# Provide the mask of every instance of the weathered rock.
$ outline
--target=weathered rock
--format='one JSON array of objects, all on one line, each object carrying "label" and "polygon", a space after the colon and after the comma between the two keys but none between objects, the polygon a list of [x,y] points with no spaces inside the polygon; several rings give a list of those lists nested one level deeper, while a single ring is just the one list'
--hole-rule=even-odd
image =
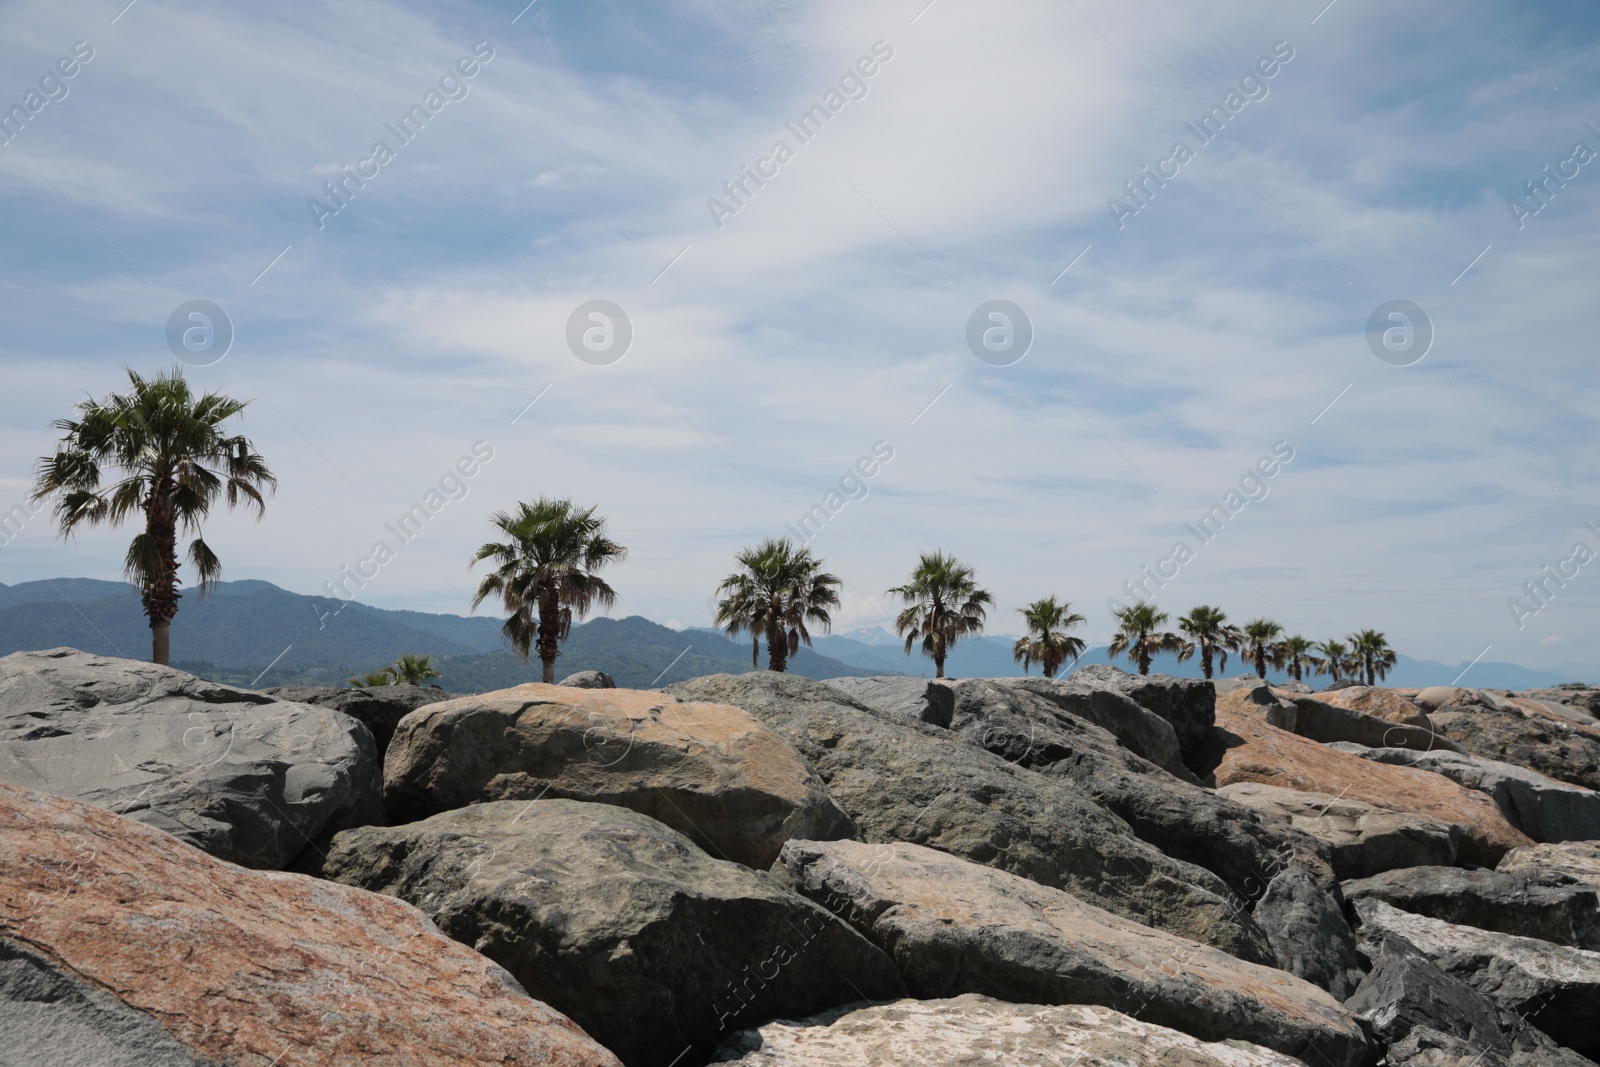
[{"label": "weathered rock", "polygon": [[830,679],[825,683],[856,701],[880,711],[906,719],[944,728],[949,728],[954,707],[954,696],[951,682],[941,679],[884,676],[880,677],[850,677]]},{"label": "weathered rock", "polygon": [[763,870],[770,866],[783,842],[791,837],[822,839],[858,836],[854,825],[791,744],[743,710],[723,704],[679,700],[655,691],[573,689],[535,683],[431,705],[403,719],[392,744],[385,773],[385,801],[394,822],[410,821],[485,800],[563,798],[622,805],[683,832],[713,855]]},{"label": "weathered rock", "polygon": [[1272,727],[1231,705],[1231,699],[1217,702],[1217,723],[1226,748],[1214,774],[1218,787],[1244,782],[1254,782],[1353,799],[1390,810],[1427,816],[1454,828],[1459,835],[1459,858],[1490,867],[1510,848],[1531,843],[1529,838],[1510,824],[1490,798],[1431,772],[1369,761]]},{"label": "weathered rock", "polygon": [[739,1027],[779,1017],[811,1014],[847,1001],[899,998],[906,989],[888,958],[841,920],[762,873],[706,855],[684,835],[627,808],[565,800],[481,803],[404,826],[351,831],[336,837],[324,869],[335,880],[400,897],[422,908],[446,934],[475,948],[510,971],[533,995],[563,1010],[631,1067],[705,1063],[718,1043]]},{"label": "weathered rock", "polygon": [[1540,844],[1513,849],[1502,858],[1495,870],[1503,872],[1558,875],[1570,879],[1575,884],[1600,889],[1600,844],[1581,842],[1566,843]]},{"label": "weathered rock", "polygon": [[1459,830],[1435,819],[1417,814],[1404,814],[1345,797],[1296,790],[1253,782],[1242,782],[1219,788],[1216,794],[1265,814],[1285,818],[1297,829],[1330,845],[1332,866],[1340,879],[1361,878],[1396,868],[1455,864]]},{"label": "weathered rock", "polygon": [[743,707],[793,743],[825,780],[832,795],[855,820],[868,841],[921,843],[1065,890],[1089,902],[1136,921],[1211,944],[1248,960],[1270,962],[1271,947],[1224,881],[1204,868],[1169,858],[1066,780],[1028,770],[980,749],[949,731],[878,712],[819,682],[763,671],[740,675],[716,675],[675,684],[665,691],[685,698],[722,701]]},{"label": "weathered rock", "polygon": [[1440,710],[1448,705],[1493,707],[1496,702],[1494,698],[1487,697],[1478,690],[1463,687],[1449,686],[1434,686],[1419,690],[1410,700],[1426,713]]},{"label": "weathered rock", "polygon": [[561,1014],[530,998],[501,967],[443,936],[414,907],[392,899],[296,875],[246,870],[215,859],[162,832],[84,804],[0,785],[0,1061],[32,1067],[187,1067],[292,1065],[387,1067],[477,1067],[482,1064],[616,1067],[617,1059]]},{"label": "weathered rock", "polygon": [[1185,780],[1196,781],[1183,763],[1176,732],[1167,720],[1145,708],[1118,690],[1096,687],[1081,682],[1029,677],[992,680],[996,684],[1020,689],[1049,701],[1059,710],[1109,731],[1131,752]]},{"label": "weathered rock", "polygon": [[1215,950],[1134,923],[1029,880],[917,845],[790,841],[778,862],[798,890],[844,917],[892,956],[913,996],[929,999],[973,992],[1017,1002],[1050,1004],[1087,1003],[1138,1013],[1142,1019],[1208,1040],[1239,1038],[1296,1056],[1314,1047],[1333,1064],[1359,1064],[1367,1057],[1366,1039],[1354,1019],[1327,993],[1280,970],[1246,963]]},{"label": "weathered rock", "polygon": [[372,734],[381,767],[384,756],[398,722],[406,715],[420,707],[450,699],[450,694],[438,688],[407,685],[395,685],[360,688],[346,688],[311,686],[286,686],[259,690],[278,699],[328,708],[344,713],[364,724]]},{"label": "weathered rock", "polygon": [[1444,751],[1421,752],[1391,748],[1371,748],[1357,745],[1337,744],[1331,747],[1369,760],[1427,770],[1490,796],[1512,824],[1538,842],[1559,842],[1600,838],[1600,793],[1555,780],[1521,766]]},{"label": "weathered rock", "polygon": [[1211,681],[1177,678],[1163,675],[1135,676],[1110,665],[1089,665],[1073,671],[1066,681],[1095,689],[1107,689],[1128,696],[1141,706],[1164,719],[1173,727],[1184,763],[1193,770],[1210,749],[1216,691]]},{"label": "weathered rock", "polygon": [[1521,697],[1535,699],[1548,703],[1561,704],[1600,723],[1600,687],[1590,686],[1580,686],[1575,688],[1558,687],[1529,690],[1516,694]]},{"label": "weathered rock", "polygon": [[[1456,743],[1438,734],[1420,713],[1415,716],[1421,723],[1393,720],[1314,697],[1300,696],[1292,698],[1297,710],[1294,732],[1319,742],[1352,742],[1368,746],[1405,748],[1422,751],[1436,750],[1463,751]],[[1361,691],[1349,688],[1330,695],[1337,696]],[[1382,692],[1377,690],[1365,690],[1369,693]]]},{"label": "weathered rock", "polygon": [[1343,884],[1346,899],[1374,898],[1403,910],[1458,924],[1591,950],[1600,950],[1600,888],[1578,884],[1563,875],[1528,871],[1520,872],[1433,866],[1397,870]]},{"label": "weathered rock", "polygon": [[377,758],[369,730],[347,715],[207,681],[151,663],[96,656],[70,649],[15,653],[0,659],[0,781],[80,800],[158,827],[215,856],[254,868],[282,868],[321,836],[346,827],[384,821]]},{"label": "weathered rock", "polygon": [[556,684],[567,687],[609,689],[616,688],[615,683],[611,675],[605,672],[596,670],[590,670],[573,673]]},{"label": "weathered rock", "polygon": [[884,1005],[839,1008],[798,1022],[777,1022],[738,1034],[725,1045],[718,1059],[743,1067],[954,1067],[958,1065],[1003,1064],[1007,1067],[1049,1067],[1150,1064],[1190,1067],[1305,1067],[1300,1060],[1240,1041],[1208,1042],[1098,1006],[1013,1004],[973,994],[940,1000],[904,1000]]},{"label": "weathered rock", "polygon": [[1600,953],[1564,947],[1541,940],[1481,930],[1403,911],[1373,898],[1354,901],[1352,905],[1360,920],[1360,935],[1370,943],[1380,943],[1385,936],[1398,936],[1413,945],[1436,966],[1488,996],[1501,1007],[1516,1013],[1563,1045],[1592,1058],[1600,1049]]},{"label": "weathered rock", "polygon": [[1387,688],[1356,685],[1349,687],[1318,693],[1316,699],[1321,703],[1343,708],[1393,723],[1417,726],[1426,730],[1429,726],[1428,718],[1419,705],[1396,692]]},{"label": "weathered rock", "polygon": [[1473,706],[1447,705],[1431,716],[1436,729],[1479,758],[1494,759],[1531,769],[1554,779],[1590,789],[1600,789],[1600,729],[1570,722],[1549,714],[1539,715],[1509,706]]},{"label": "weathered rock", "polygon": [[1252,713],[1274,727],[1291,732],[1298,732],[1299,711],[1295,701],[1287,695],[1282,695],[1273,687],[1263,683],[1255,684],[1244,684],[1231,685],[1223,695],[1232,707]]},{"label": "weathered rock", "polygon": [[1509,1067],[1553,1067],[1557,1064],[1589,1062],[1557,1046],[1553,1040],[1472,987],[1440,970],[1400,937],[1385,938],[1371,971],[1345,1006],[1368,1020],[1380,1040],[1389,1047],[1388,1063],[1413,1065],[1450,1064],[1466,1067],[1469,1062],[1496,1063]]},{"label": "weathered rock", "polygon": [[1290,865],[1272,878],[1252,915],[1266,933],[1273,948],[1278,967],[1332,994],[1340,1002],[1353,993],[1365,972],[1354,935],[1342,911],[1342,901],[1326,891],[1316,878],[1302,867]]}]

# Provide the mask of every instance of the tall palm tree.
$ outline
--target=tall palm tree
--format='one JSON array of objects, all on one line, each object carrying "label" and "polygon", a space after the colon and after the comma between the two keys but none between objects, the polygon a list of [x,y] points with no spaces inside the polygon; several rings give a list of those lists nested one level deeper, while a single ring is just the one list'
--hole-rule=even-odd
[{"label": "tall palm tree", "polygon": [[1396,654],[1389,646],[1383,633],[1368,628],[1348,636],[1351,646],[1351,658],[1358,671],[1364,672],[1367,686],[1374,686],[1377,680],[1383,679],[1396,663]]},{"label": "tall palm tree", "polygon": [[828,608],[838,606],[841,579],[822,570],[823,561],[813,556],[809,548],[797,545],[789,539],[765,539],[753,548],[740,549],[735,558],[741,569],[727,577],[718,588],[721,598],[713,622],[732,636],[748,630],[752,638],[752,669],[756,666],[761,638],[767,639],[770,671],[784,673],[788,659],[797,654],[801,644],[812,644],[807,622],[821,625],[824,634],[832,623]]},{"label": "tall palm tree", "polygon": [[514,512],[495,511],[489,520],[506,540],[486,543],[472,556],[472,564],[490,559],[498,566],[481,580],[472,603],[474,609],[491,595],[500,595],[508,617],[501,630],[521,659],[528,660],[531,646],[535,646],[543,667],[542,682],[553,685],[555,659],[560,655],[559,644],[569,636],[574,617],[581,620],[593,606],[608,608],[615,603],[616,593],[596,572],[627,557],[627,549],[607,536],[607,521],[595,514],[595,507],[577,508],[570,499],[539,498],[535,503],[520,502]]},{"label": "tall palm tree", "polygon": [[1186,643],[1179,635],[1159,629],[1169,621],[1168,613],[1159,611],[1153,603],[1141,601],[1132,605],[1114,610],[1119,626],[1108,647],[1109,656],[1126,655],[1129,660],[1137,663],[1140,675],[1148,675],[1153,656],[1161,652],[1182,653]]},{"label": "tall palm tree", "polygon": [[1303,675],[1315,668],[1315,655],[1316,647],[1314,643],[1300,635],[1294,635],[1284,639],[1280,646],[1281,656],[1281,664],[1295,681],[1303,681]]},{"label": "tall palm tree", "polygon": [[1053,595],[1034,602],[1018,611],[1024,616],[1027,626],[1027,634],[1016,641],[1013,648],[1014,661],[1021,662],[1025,675],[1033,661],[1040,662],[1045,677],[1054,677],[1065,661],[1081,656],[1086,646],[1083,640],[1064,632],[1086,622],[1084,615],[1072,612],[1070,602],[1059,602]]},{"label": "tall palm tree", "polygon": [[1177,624],[1180,631],[1189,638],[1184,651],[1180,651],[1179,658],[1186,659],[1198,652],[1204,677],[1210,680],[1213,676],[1213,658],[1217,661],[1217,669],[1226,671],[1228,652],[1238,650],[1243,637],[1238,628],[1227,623],[1225,613],[1221,608],[1202,605],[1196,607],[1187,615],[1180,617]]},{"label": "tall palm tree", "polygon": [[418,686],[429,680],[442,677],[441,673],[433,667],[430,655],[403,654],[386,669],[394,678],[396,683]]},{"label": "tall palm tree", "polygon": [[[264,515],[263,490],[274,490],[277,480],[247,437],[225,433],[222,425],[249,405],[214,392],[196,396],[178,368],[146,378],[128,369],[131,391],[75,404],[77,418],[56,420],[52,427],[65,432],[52,456],[40,458],[32,500],[37,501],[59,492],[54,512],[62,537],[70,537],[81,524],[121,525],[135,510],[143,513],[144,530],[133,538],[124,560],[125,574],[139,589],[152,633],[152,661],[166,666],[170,658],[170,627],[180,601],[177,545],[180,533],[193,535],[186,556],[197,572],[201,597],[213,591],[221,576],[221,562],[200,535],[203,522],[220,497],[231,508],[243,503]],[[117,480],[103,486],[102,473]]]},{"label": "tall palm tree", "polygon": [[897,635],[904,637],[906,655],[920,641],[922,652],[934,661],[937,677],[943,678],[946,657],[961,637],[982,633],[987,609],[995,603],[992,594],[976,584],[973,569],[939,550],[929,553],[922,553],[906,584],[890,588],[887,594],[899,596],[905,606],[894,621]]},{"label": "tall palm tree", "polygon": [[1312,661],[1317,673],[1330,675],[1335,684],[1340,681],[1347,668],[1349,650],[1345,644],[1336,640],[1328,640],[1315,645],[1316,658]]},{"label": "tall palm tree", "polygon": [[1283,648],[1277,641],[1283,631],[1281,625],[1268,619],[1258,618],[1245,624],[1243,631],[1244,637],[1241,654],[1254,665],[1257,675],[1264,679],[1269,666],[1276,668],[1283,666]]}]

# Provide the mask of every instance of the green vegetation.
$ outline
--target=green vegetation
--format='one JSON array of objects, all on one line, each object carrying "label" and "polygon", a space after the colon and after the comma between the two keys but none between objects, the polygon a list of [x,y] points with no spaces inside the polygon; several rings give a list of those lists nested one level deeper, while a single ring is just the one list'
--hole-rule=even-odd
[{"label": "green vegetation", "polygon": [[432,657],[428,655],[403,654],[393,663],[375,672],[348,679],[349,684],[358,688],[397,685],[421,686],[431,679],[444,677],[432,664]]},{"label": "green vegetation", "polygon": [[1194,608],[1186,615],[1179,618],[1177,627],[1188,639],[1178,654],[1180,661],[1190,658],[1198,652],[1204,678],[1213,678],[1213,659],[1216,659],[1217,669],[1226,670],[1228,653],[1239,649],[1244,637],[1237,627],[1227,623],[1226,615],[1222,608],[1202,605]]},{"label": "green vegetation", "polygon": [[1294,680],[1301,681],[1304,675],[1315,668],[1315,645],[1310,640],[1299,635],[1287,637],[1282,643],[1280,649],[1280,662]]},{"label": "green vegetation", "polygon": [[1019,611],[1027,623],[1027,634],[1017,640],[1013,648],[1013,659],[1021,663],[1025,674],[1033,661],[1040,662],[1045,677],[1054,677],[1069,658],[1075,661],[1085,650],[1085,641],[1064,632],[1085,623],[1085,616],[1072,612],[1069,602],[1059,602],[1054,595],[1036,601]]},{"label": "green vegetation", "polygon": [[1258,677],[1265,678],[1268,666],[1280,669],[1283,665],[1283,648],[1277,637],[1283,632],[1280,624],[1263,618],[1259,618],[1246,623],[1243,628],[1243,640],[1240,653],[1254,666]]},{"label": "green vegetation", "polygon": [[964,636],[982,634],[987,608],[995,603],[992,594],[976,584],[973,569],[939,550],[929,553],[922,553],[906,584],[890,588],[887,594],[900,597],[905,606],[895,620],[895,632],[904,639],[907,656],[920,639],[922,653],[934,661],[937,677],[944,678],[944,666],[950,649]]},{"label": "green vegetation", "polygon": [[383,668],[377,671],[369,673],[363,676],[352,677],[347,681],[352,687],[361,688],[383,687],[396,684],[396,680],[389,668]]},{"label": "green vegetation", "polygon": [[[33,501],[59,493],[54,512],[62,536],[69,538],[81,524],[120,526],[135,510],[143,513],[144,530],[133,538],[125,558],[125,574],[139,589],[151,633],[152,661],[166,666],[170,659],[170,627],[180,600],[177,544],[180,533],[193,535],[186,557],[198,574],[200,596],[207,595],[221,578],[221,561],[200,535],[202,524],[219,497],[231,508],[242,503],[255,508],[258,520],[264,513],[263,488],[271,492],[277,480],[246,437],[224,434],[222,424],[244,411],[248,403],[213,393],[195,396],[179,368],[147,379],[128,369],[131,391],[76,404],[77,419],[58,419],[52,427],[65,432],[53,456],[40,458]],[[118,479],[103,485],[103,475]]]},{"label": "green vegetation", "polygon": [[1313,664],[1317,673],[1330,675],[1333,682],[1337,683],[1350,671],[1348,646],[1337,640],[1328,640],[1315,645],[1316,657]]},{"label": "green vegetation", "polygon": [[807,622],[819,625],[825,634],[832,623],[828,608],[838,606],[840,579],[822,570],[824,562],[812,556],[809,548],[797,547],[790,539],[765,539],[753,548],[742,549],[734,556],[740,568],[721,582],[714,623],[732,637],[747,631],[751,636],[751,667],[757,667],[761,638],[767,639],[770,671],[784,673],[789,658],[797,654],[802,644],[812,644]]},{"label": "green vegetation", "polygon": [[1365,674],[1367,686],[1375,685],[1377,680],[1383,679],[1396,663],[1396,654],[1389,646],[1383,633],[1369,629],[1360,631],[1349,636],[1352,663]]},{"label": "green vegetation", "polygon": [[1115,610],[1118,628],[1109,645],[1108,652],[1113,657],[1124,655],[1137,664],[1139,675],[1148,675],[1153,656],[1161,652],[1171,652],[1182,656],[1186,644],[1177,634],[1161,630],[1170,618],[1167,614],[1158,610],[1154,604],[1142,601],[1133,605]]},{"label": "green vegetation", "polygon": [[486,543],[472,557],[473,564],[487,560],[497,563],[496,569],[481,580],[472,604],[474,610],[491,595],[499,595],[508,616],[501,630],[513,649],[526,661],[532,645],[536,645],[545,684],[554,684],[554,662],[560,654],[559,644],[569,636],[574,616],[581,620],[594,605],[607,609],[615,603],[615,590],[594,572],[625,558],[628,550],[606,536],[606,520],[595,515],[595,508],[577,509],[570,499],[557,500],[542,497],[536,503],[519,503],[514,515],[500,510],[491,515],[491,524],[503,534],[506,540]]}]

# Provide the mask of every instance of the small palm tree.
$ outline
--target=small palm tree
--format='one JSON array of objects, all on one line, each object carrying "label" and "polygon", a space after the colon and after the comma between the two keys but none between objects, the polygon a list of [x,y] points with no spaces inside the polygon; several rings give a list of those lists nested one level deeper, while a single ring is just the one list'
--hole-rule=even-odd
[{"label": "small palm tree", "polygon": [[596,515],[594,507],[577,508],[570,499],[539,498],[535,503],[520,502],[514,512],[497,511],[491,515],[491,524],[503,534],[506,540],[486,543],[472,556],[472,564],[491,559],[498,566],[481,580],[472,603],[474,609],[491,595],[499,595],[508,615],[501,632],[525,662],[534,646],[543,665],[542,682],[553,685],[555,660],[560,654],[559,644],[569,636],[574,617],[581,620],[593,606],[608,608],[615,603],[616,591],[595,572],[626,557],[627,549],[606,536],[606,520]]},{"label": "small palm tree", "polygon": [[1013,648],[1014,661],[1021,662],[1025,675],[1033,661],[1040,662],[1045,677],[1054,677],[1065,661],[1079,658],[1086,647],[1084,641],[1065,632],[1086,622],[1084,615],[1072,612],[1070,603],[1057,601],[1053,595],[1017,610],[1024,616],[1027,626],[1027,634],[1016,641]]},{"label": "small palm tree", "polygon": [[1201,605],[1195,608],[1187,615],[1180,617],[1177,624],[1180,631],[1189,638],[1179,656],[1180,660],[1188,658],[1198,652],[1204,677],[1210,680],[1213,676],[1213,658],[1218,669],[1226,671],[1228,653],[1239,648],[1243,636],[1237,627],[1227,623],[1225,613],[1221,608]]},{"label": "small palm tree", "polygon": [[386,670],[395,678],[395,684],[403,684],[419,686],[431,679],[443,677],[441,673],[432,666],[430,655],[420,655],[406,654],[401,656]]},{"label": "small palm tree", "polygon": [[809,548],[795,545],[790,539],[768,539],[735,554],[740,570],[727,577],[718,588],[721,598],[713,622],[733,637],[748,630],[752,637],[752,668],[756,667],[761,638],[766,637],[770,671],[785,672],[788,660],[798,653],[801,644],[812,644],[807,622],[821,626],[824,634],[832,623],[828,608],[838,606],[841,579],[822,570],[823,561],[814,557]]},{"label": "small palm tree", "polygon": [[1336,640],[1328,640],[1315,645],[1316,656],[1312,663],[1317,673],[1330,675],[1335,684],[1340,681],[1347,668],[1349,650],[1345,644]]},{"label": "small palm tree", "polygon": [[1357,671],[1364,672],[1367,686],[1374,686],[1377,680],[1383,679],[1396,663],[1396,654],[1389,646],[1383,633],[1368,629],[1349,635],[1352,662]]},{"label": "small palm tree", "polygon": [[1316,661],[1315,656],[1316,646],[1309,640],[1297,634],[1284,639],[1280,646],[1281,656],[1281,664],[1295,681],[1302,681],[1304,674],[1314,669]]},{"label": "small palm tree", "polygon": [[[180,532],[194,534],[186,556],[197,572],[201,597],[214,590],[221,577],[221,562],[201,536],[202,523],[220,497],[231,508],[243,503],[264,515],[263,489],[272,491],[277,479],[246,437],[224,433],[223,424],[244,411],[248,403],[214,393],[195,395],[179,369],[146,378],[128,369],[131,391],[76,404],[77,419],[58,419],[52,426],[65,432],[53,455],[40,460],[32,500],[37,501],[59,492],[55,513],[61,535],[67,539],[83,524],[119,525],[137,510],[143,514],[144,530],[133,538],[123,562],[128,579],[139,587],[152,638],[152,661],[166,666],[170,658],[170,627],[180,601],[177,544]],[[101,474],[113,471],[118,480],[103,487]]]},{"label": "small palm tree", "polygon": [[1153,656],[1162,652],[1182,653],[1186,643],[1179,635],[1159,629],[1169,621],[1169,616],[1151,603],[1141,601],[1132,605],[1114,610],[1119,626],[1108,647],[1110,656],[1126,655],[1129,660],[1137,663],[1140,675],[1148,675]]},{"label": "small palm tree", "polygon": [[1276,668],[1283,666],[1283,650],[1277,639],[1283,633],[1281,625],[1268,619],[1259,618],[1245,624],[1243,630],[1242,655],[1253,664],[1259,677],[1265,678],[1269,666]]},{"label": "small palm tree", "polygon": [[347,680],[350,685],[359,688],[381,687],[395,684],[395,677],[391,672],[390,668],[384,668],[363,676],[352,677]]},{"label": "small palm tree", "polygon": [[994,604],[992,593],[976,585],[973,569],[939,550],[930,553],[922,553],[906,584],[890,588],[887,594],[899,596],[905,606],[895,620],[896,634],[905,638],[906,655],[920,641],[922,652],[934,661],[937,677],[943,678],[946,659],[952,648],[962,637],[982,633],[987,609]]}]

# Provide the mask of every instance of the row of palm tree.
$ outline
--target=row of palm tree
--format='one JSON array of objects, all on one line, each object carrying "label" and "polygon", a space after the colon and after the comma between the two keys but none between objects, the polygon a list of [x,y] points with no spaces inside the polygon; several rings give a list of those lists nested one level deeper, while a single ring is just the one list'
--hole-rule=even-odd
[{"label": "row of palm tree", "polygon": [[[145,528],[132,539],[125,561],[126,574],[139,587],[152,634],[152,661],[169,663],[170,626],[179,602],[179,534],[194,534],[187,551],[203,597],[221,579],[221,561],[201,537],[202,523],[218,500],[264,513],[264,493],[274,490],[277,479],[246,436],[224,432],[223,424],[243,413],[248,404],[213,392],[197,396],[178,368],[146,378],[129,369],[130,391],[76,404],[76,417],[52,424],[64,433],[53,455],[41,459],[32,499],[55,497],[55,518],[63,537],[100,522],[115,526],[139,511]],[[536,652],[547,684],[575,619],[615,603],[617,593],[597,572],[626,558],[627,549],[608,536],[606,519],[568,499],[542,498],[490,516],[501,538],[481,545],[470,562],[494,564],[478,585],[472,608],[498,596],[507,616],[501,632],[524,661]],[[1112,656],[1125,655],[1146,675],[1155,654],[1198,655],[1207,679],[1236,652],[1264,678],[1270,665],[1300,680],[1307,672],[1364,677],[1369,685],[1385,676],[1396,660],[1382,633],[1364,629],[1341,641],[1313,643],[1263,618],[1234,627],[1218,607],[1200,606],[1178,620],[1178,634],[1163,629],[1170,618],[1153,604],[1142,602],[1117,610],[1118,629],[1109,646]],[[770,670],[783,672],[816,627],[826,633],[842,582],[806,546],[771,538],[736,554],[737,569],[719,585],[715,623],[732,636],[750,635],[754,667],[765,639]],[[916,648],[933,661],[938,678],[958,641],[982,633],[994,596],[977,584],[973,568],[940,550],[921,554],[907,581],[886,591],[902,604],[893,624],[909,655]],[[1036,662],[1049,677],[1082,655],[1086,645],[1068,632],[1086,620],[1052,595],[1020,609],[1028,631],[1012,648],[1025,673]],[[368,679],[438,677],[424,657],[404,657]]]}]

